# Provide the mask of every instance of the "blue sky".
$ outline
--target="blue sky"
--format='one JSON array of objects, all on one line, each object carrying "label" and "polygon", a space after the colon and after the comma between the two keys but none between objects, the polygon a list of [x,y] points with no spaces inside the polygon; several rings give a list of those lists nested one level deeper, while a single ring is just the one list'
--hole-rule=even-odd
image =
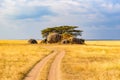
[{"label": "blue sky", "polygon": [[40,31],[45,28],[50,27],[65,25],[72,25],[79,26],[78,30],[79,29],[81,29],[84,31],[83,34],[82,38],[89,39],[120,39],[120,0],[0,0],[0,39],[31,39],[29,38],[42,39]]}]

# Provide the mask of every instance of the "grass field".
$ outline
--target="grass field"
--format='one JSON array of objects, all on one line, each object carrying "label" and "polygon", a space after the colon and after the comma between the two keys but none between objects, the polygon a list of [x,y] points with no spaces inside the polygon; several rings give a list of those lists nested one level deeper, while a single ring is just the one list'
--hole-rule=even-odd
[{"label": "grass field", "polygon": [[95,41],[89,41],[85,43],[87,44],[82,46],[78,45],[69,45],[69,47],[66,47],[67,53],[63,60],[61,66],[62,64],[61,70],[62,68],[63,76],[63,80],[120,80],[120,41],[115,42],[113,41]]},{"label": "grass field", "polygon": [[[1,40],[0,43],[0,80],[22,80],[22,79],[28,72],[38,61],[42,59],[50,53],[53,48],[56,49],[64,49],[66,52],[66,54],[62,61],[61,66],[62,77],[63,79],[61,80],[120,80],[120,41],[87,41],[85,45],[63,45],[51,44],[53,45],[47,44],[48,45],[40,44],[32,45],[28,44],[26,40]],[[44,69],[42,76],[47,76],[48,71],[47,71],[50,66],[52,60],[48,62],[48,63]],[[40,80],[45,80],[48,78],[43,78]]]},{"label": "grass field", "polygon": [[2,39],[0,42],[0,80],[22,80],[22,79],[25,75],[33,66],[34,65],[40,60],[46,56],[50,53],[50,50],[43,48],[41,47],[43,46],[37,45],[31,45],[26,43],[28,42],[24,40],[20,41],[22,40],[18,41],[20,40],[15,41],[17,40],[11,40],[7,42],[7,40],[3,41]]}]

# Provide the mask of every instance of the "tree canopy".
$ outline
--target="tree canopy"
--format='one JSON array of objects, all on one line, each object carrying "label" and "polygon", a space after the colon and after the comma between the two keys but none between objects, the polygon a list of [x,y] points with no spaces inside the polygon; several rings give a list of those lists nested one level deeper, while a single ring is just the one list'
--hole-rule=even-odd
[{"label": "tree canopy", "polygon": [[75,29],[79,27],[77,26],[57,26],[59,27],[55,27],[47,28],[41,31],[42,37],[45,38],[50,34],[48,33],[53,33],[53,32],[61,34],[65,34],[63,35],[67,34],[68,35],[69,34],[73,36],[81,36],[82,34],[81,35],[82,31],[83,30],[77,30]]}]

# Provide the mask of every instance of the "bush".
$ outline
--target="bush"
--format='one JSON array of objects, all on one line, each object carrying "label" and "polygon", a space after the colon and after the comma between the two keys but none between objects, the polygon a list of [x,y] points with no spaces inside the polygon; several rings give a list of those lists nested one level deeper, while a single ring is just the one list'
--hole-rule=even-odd
[{"label": "bush", "polygon": [[60,42],[63,44],[69,44],[71,42],[69,40],[65,39]]},{"label": "bush", "polygon": [[33,44],[37,44],[38,43],[37,40],[33,39],[29,39],[28,42],[28,43]]}]

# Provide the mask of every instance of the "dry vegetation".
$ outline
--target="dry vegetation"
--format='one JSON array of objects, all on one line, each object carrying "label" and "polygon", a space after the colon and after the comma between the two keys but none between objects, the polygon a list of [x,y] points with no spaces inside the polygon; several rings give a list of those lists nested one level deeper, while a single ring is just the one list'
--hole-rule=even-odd
[{"label": "dry vegetation", "polygon": [[120,41],[115,42],[115,41],[98,41],[89,41],[88,40],[87,45],[79,46],[81,45],[70,45],[66,47],[67,53],[62,62],[62,68],[61,66],[62,71],[63,75],[62,73],[63,80],[120,80]]},{"label": "dry vegetation", "polygon": [[50,59],[44,67],[39,76],[38,80],[48,80],[48,76],[51,65],[55,57],[54,55],[54,57]]},{"label": "dry vegetation", "polygon": [[17,41],[13,40],[8,41],[10,40],[6,41],[8,40],[2,41],[4,40],[0,41],[0,80],[21,80],[25,75],[33,66],[34,65],[40,60],[46,56],[50,53],[50,50],[45,49],[43,48],[39,45],[30,45],[26,43],[28,42],[24,40],[20,41],[22,40],[18,41],[20,40]]},{"label": "dry vegetation", "polygon": [[[66,54],[62,61],[61,65],[62,77],[63,79],[61,80],[120,80],[120,41],[88,41],[87,40],[86,45],[67,45],[49,44],[39,44],[33,45],[27,44],[27,41],[23,40],[17,41],[11,40],[13,41],[0,41],[0,80],[21,80],[25,75],[33,66],[36,63],[50,53],[50,50],[47,49],[64,49],[66,52]],[[54,59],[51,59],[44,68],[40,76],[42,75],[41,79],[39,80],[44,80],[48,79],[46,77],[49,71],[50,66],[53,60]]]}]

